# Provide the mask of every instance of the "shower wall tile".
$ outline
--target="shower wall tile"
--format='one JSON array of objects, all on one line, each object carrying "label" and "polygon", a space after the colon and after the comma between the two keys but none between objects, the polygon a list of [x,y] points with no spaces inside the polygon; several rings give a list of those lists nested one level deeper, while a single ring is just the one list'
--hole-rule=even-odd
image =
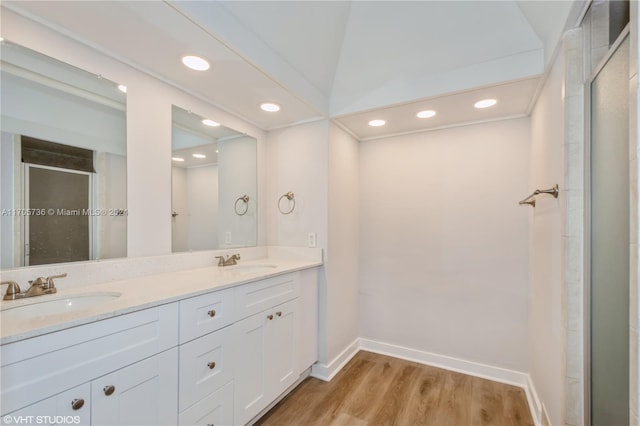
[{"label": "shower wall tile", "polygon": [[583,225],[584,221],[583,217],[584,207],[584,198],[582,191],[574,190],[567,190],[562,192],[565,198],[566,212],[567,221],[566,222],[565,235],[568,237],[582,237],[583,233]]},{"label": "shower wall tile", "polygon": [[583,316],[583,306],[582,299],[583,301],[582,283],[579,281],[566,281],[567,313],[567,330],[579,333],[583,333],[583,324],[582,320]]},{"label": "shower wall tile", "polygon": [[579,94],[565,98],[564,124],[565,130],[565,144],[577,144],[584,145],[584,95],[583,92]]},{"label": "shower wall tile", "polygon": [[637,25],[639,17],[638,12],[638,1],[630,1],[630,20],[631,24],[630,39],[630,78],[637,75],[638,67],[638,33],[640,30],[640,26]]},{"label": "shower wall tile", "polygon": [[[638,396],[637,392],[638,386],[638,345],[630,345],[629,373],[630,385],[630,413],[638,413]],[[629,334],[630,342],[638,342],[638,330],[632,329]]]},{"label": "shower wall tile", "polygon": [[575,426],[582,424],[581,418],[582,416],[582,387],[581,380],[569,378],[566,382],[565,390],[566,406],[565,423],[566,425]]},{"label": "shower wall tile", "polygon": [[565,98],[583,94],[583,69],[582,65],[583,39],[583,30],[579,28],[567,32],[564,37],[563,49],[566,61],[564,85],[564,94]]},{"label": "shower wall tile", "polygon": [[[583,376],[583,368],[581,360],[576,357],[570,357],[567,361],[567,369],[566,374],[568,378],[573,379],[580,380]],[[570,353],[580,353],[582,350],[582,333],[577,331],[567,331],[567,351]]]},{"label": "shower wall tile", "polygon": [[565,151],[567,164],[571,164],[571,167],[565,167],[565,176],[564,189],[569,190],[574,190],[582,192],[584,185],[584,167],[582,166],[584,159],[584,146],[579,143],[570,143],[565,145]]},{"label": "shower wall tile", "polygon": [[[580,28],[566,33],[563,39],[563,52],[565,56],[564,131],[564,157],[565,179],[563,191],[565,208],[565,219],[564,240],[565,330],[566,343],[565,350],[565,425],[583,425],[583,363],[584,355],[583,338],[585,329],[583,316],[584,276],[584,266],[583,249],[584,242],[585,158],[585,122],[584,67],[585,59],[583,42],[585,34]],[[593,36],[594,26],[601,25],[601,18],[597,18],[586,35]],[[599,14],[606,13],[600,9]]]},{"label": "shower wall tile", "polygon": [[638,287],[637,283],[639,279],[638,272],[638,244],[632,243],[630,246],[630,276],[629,311],[630,327],[636,329],[638,328],[640,321],[638,314]]},{"label": "shower wall tile", "polygon": [[[578,286],[582,286],[582,273],[583,265],[582,242],[580,238],[576,237],[572,237],[564,236],[565,250],[565,281],[569,283],[577,283]],[[573,299],[568,298],[567,302],[569,302]]]}]

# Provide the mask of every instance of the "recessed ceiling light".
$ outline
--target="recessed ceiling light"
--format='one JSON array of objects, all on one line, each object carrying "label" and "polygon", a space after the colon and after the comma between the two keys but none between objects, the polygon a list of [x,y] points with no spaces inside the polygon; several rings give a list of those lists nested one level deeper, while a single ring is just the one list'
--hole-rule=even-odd
[{"label": "recessed ceiling light", "polygon": [[484,99],[479,101],[474,104],[474,107],[479,109],[486,108],[496,105],[497,101],[496,99]]},{"label": "recessed ceiling light", "polygon": [[178,157],[172,157],[172,160],[178,162],[183,162],[185,161],[184,158]]},{"label": "recessed ceiling light", "polygon": [[200,57],[196,56],[184,56],[182,59],[183,64],[189,68],[199,71],[204,71],[209,69],[210,67],[209,63],[204,59]]},{"label": "recessed ceiling light", "polygon": [[117,86],[119,87],[118,88],[121,92],[126,93],[127,93],[127,86],[126,86],[122,84],[121,84]]},{"label": "recessed ceiling light", "polygon": [[204,119],[203,118],[202,123],[207,126],[216,127],[220,126],[220,123],[214,121],[209,119]]},{"label": "recessed ceiling light", "polygon": [[201,159],[206,158],[206,155],[202,154],[194,153],[196,154],[192,154],[192,155],[194,158],[198,158]]},{"label": "recessed ceiling light", "polygon": [[419,118],[430,118],[436,115],[436,111],[432,110],[425,110],[417,113],[416,116]]},{"label": "recessed ceiling light", "polygon": [[374,120],[372,120],[367,123],[371,126],[376,127],[382,126],[386,124],[386,120],[376,119]]},{"label": "recessed ceiling light", "polygon": [[279,105],[275,103],[271,103],[267,102],[268,103],[262,103],[260,106],[261,109],[268,112],[276,112],[280,110],[281,109],[280,105]]}]

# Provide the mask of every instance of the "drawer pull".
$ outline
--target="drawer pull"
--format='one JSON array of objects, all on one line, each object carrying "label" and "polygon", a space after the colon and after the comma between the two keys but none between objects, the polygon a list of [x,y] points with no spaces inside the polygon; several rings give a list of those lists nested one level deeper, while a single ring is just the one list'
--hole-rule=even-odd
[{"label": "drawer pull", "polygon": [[274,316],[271,314],[266,317],[270,320],[273,320]]},{"label": "drawer pull", "polygon": [[84,404],[84,399],[74,399],[71,403],[72,409],[74,410],[78,410],[82,408]]},{"label": "drawer pull", "polygon": [[214,362],[210,362],[206,365],[208,365],[209,369],[214,369],[216,365],[216,363]]},{"label": "drawer pull", "polygon": [[283,316],[282,315],[282,313],[283,312],[280,311],[276,312],[276,315],[279,317]]},{"label": "drawer pull", "polygon": [[208,426],[216,426],[212,423],[208,424],[206,425]]},{"label": "drawer pull", "polygon": [[215,317],[216,313],[216,310],[210,310],[206,313],[212,318]]},{"label": "drawer pull", "polygon": [[109,396],[113,394],[115,390],[115,386],[111,385],[107,386],[106,385],[103,389],[105,395],[108,396]]}]

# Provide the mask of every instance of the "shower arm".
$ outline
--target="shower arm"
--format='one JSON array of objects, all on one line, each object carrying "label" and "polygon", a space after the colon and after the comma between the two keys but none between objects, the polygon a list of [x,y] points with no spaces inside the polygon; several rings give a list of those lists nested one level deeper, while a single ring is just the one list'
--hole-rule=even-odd
[{"label": "shower arm", "polygon": [[535,196],[542,194],[547,194],[551,195],[555,198],[558,198],[559,188],[558,183],[551,188],[542,190],[537,189],[529,196],[519,202],[519,206],[520,205],[528,204],[535,208],[536,202]]}]

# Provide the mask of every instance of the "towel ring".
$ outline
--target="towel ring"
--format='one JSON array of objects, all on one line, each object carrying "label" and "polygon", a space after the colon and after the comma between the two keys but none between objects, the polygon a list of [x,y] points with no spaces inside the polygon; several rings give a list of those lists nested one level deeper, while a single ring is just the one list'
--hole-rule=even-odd
[{"label": "towel ring", "polygon": [[[250,197],[247,195],[243,195],[245,196],[240,197],[235,201],[234,208],[235,212],[238,216],[242,216],[246,214],[250,205],[248,204]],[[244,204],[238,204],[241,200]],[[244,205],[244,210],[243,208]]]},{"label": "towel ring", "polygon": [[[278,199],[278,209],[282,214],[287,215],[294,211],[296,205],[294,193],[292,192],[288,192],[284,194]],[[281,201],[285,198],[291,202],[292,202],[292,204],[289,210],[285,211],[284,212],[281,206]]]}]

